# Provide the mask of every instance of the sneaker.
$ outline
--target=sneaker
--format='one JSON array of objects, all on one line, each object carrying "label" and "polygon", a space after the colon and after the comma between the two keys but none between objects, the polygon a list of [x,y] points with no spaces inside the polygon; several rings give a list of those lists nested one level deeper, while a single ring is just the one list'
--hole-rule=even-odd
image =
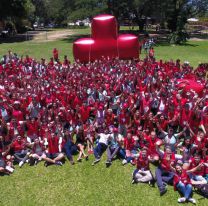
[{"label": "sneaker", "polygon": [[106,161],[106,167],[112,166],[110,165],[113,164],[109,161]]},{"label": "sneaker", "polygon": [[48,167],[49,165],[50,164],[46,161],[44,164],[45,167]]},{"label": "sneaker", "polygon": [[30,161],[30,159],[28,159],[24,162],[29,163]]},{"label": "sneaker", "polygon": [[178,198],[178,203],[182,203],[186,202],[186,198],[184,197],[180,197],[182,198]]},{"label": "sneaker", "polygon": [[135,163],[133,160],[132,160],[130,161],[131,165],[133,165],[134,167]]},{"label": "sneaker", "polygon": [[127,160],[125,158],[122,162],[122,165],[126,165],[127,164]]},{"label": "sneaker", "polygon": [[149,184],[149,186],[154,187],[155,187],[155,181],[156,183],[155,179],[153,179],[148,182]]},{"label": "sneaker", "polygon": [[89,159],[88,154],[85,158],[86,161],[90,160]]},{"label": "sneaker", "polygon": [[30,159],[29,165],[32,166],[35,164],[35,159],[33,157],[30,157],[29,161]]},{"label": "sneaker", "polygon": [[196,204],[196,200],[193,198],[189,198],[188,201],[194,204]]},{"label": "sneaker", "polygon": [[61,161],[56,161],[56,163],[54,163],[58,166],[62,166],[63,165]]},{"label": "sneaker", "polygon": [[130,183],[135,184],[138,182],[134,179],[136,178],[132,178],[132,182]]},{"label": "sneaker", "polygon": [[22,160],[19,164],[20,169],[23,165],[24,163]]},{"label": "sneaker", "polygon": [[34,163],[34,165],[37,165],[39,161],[39,160],[36,159]]},{"label": "sneaker", "polygon": [[5,169],[11,173],[15,172],[13,171],[15,170],[11,167],[10,166],[6,166],[6,168]]},{"label": "sneaker", "polygon": [[101,159],[99,158],[98,159],[94,159],[96,160],[91,164],[93,165],[97,164]]},{"label": "sneaker", "polygon": [[160,191],[160,196],[163,196],[167,191],[167,189],[165,188],[161,190]]},{"label": "sneaker", "polygon": [[77,162],[82,162],[82,160],[83,159],[79,158],[78,157]]}]

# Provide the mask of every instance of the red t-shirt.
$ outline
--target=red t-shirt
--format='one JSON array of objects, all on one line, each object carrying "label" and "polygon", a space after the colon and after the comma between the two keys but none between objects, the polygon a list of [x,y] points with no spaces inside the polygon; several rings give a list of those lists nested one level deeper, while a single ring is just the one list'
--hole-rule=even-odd
[{"label": "red t-shirt", "polygon": [[56,137],[51,138],[53,137],[49,137],[47,141],[48,141],[48,152],[51,154],[59,153],[59,138],[55,136]]},{"label": "red t-shirt", "polygon": [[135,141],[132,136],[130,139],[126,138],[124,138],[124,146],[126,150],[130,150],[130,151],[134,149],[134,145]]},{"label": "red t-shirt", "polygon": [[143,169],[144,170],[149,170],[149,161],[147,156],[146,158],[142,157],[142,154],[140,153],[138,158],[137,159],[137,169],[139,170]]},{"label": "red t-shirt", "polygon": [[191,184],[190,178],[189,177],[186,171],[187,170],[182,170],[182,173],[181,174],[177,173],[175,173],[173,182],[174,186],[175,191],[176,189],[177,184],[180,182],[180,181],[186,185],[189,184]]},{"label": "red t-shirt", "polygon": [[165,152],[164,154],[161,161],[161,165],[162,169],[164,169],[166,171],[171,171],[170,166],[171,162],[174,162],[175,160],[175,155],[176,154],[172,153],[169,158],[168,156]]},{"label": "red t-shirt", "polygon": [[[196,167],[200,164],[204,162],[203,160],[199,160],[201,161],[198,163],[195,162],[194,158],[192,158],[189,160],[190,164],[190,169],[192,169]],[[193,172],[194,175],[198,175],[203,176],[205,173],[205,167],[203,164],[201,167],[196,170],[198,171]]]},{"label": "red t-shirt", "polygon": [[17,141],[19,140],[15,140],[12,145],[12,147],[15,152],[20,151],[25,149],[25,141],[23,140]]}]

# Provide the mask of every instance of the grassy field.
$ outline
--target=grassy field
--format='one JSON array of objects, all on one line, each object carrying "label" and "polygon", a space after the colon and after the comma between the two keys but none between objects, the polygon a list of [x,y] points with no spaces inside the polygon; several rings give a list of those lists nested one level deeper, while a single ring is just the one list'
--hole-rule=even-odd
[{"label": "grassy field", "polygon": [[[130,165],[122,166],[119,160],[115,161],[113,165],[109,168],[105,168],[104,160],[106,156],[97,166],[90,166],[93,159],[92,156],[88,162],[78,163],[71,167],[67,161],[63,167],[56,166],[52,166],[45,168],[42,163],[33,167],[26,165],[20,169],[18,167],[13,175],[9,176],[0,177],[1,184],[0,191],[0,205],[11,206],[15,205],[18,206],[33,206],[37,205],[41,206],[76,205],[99,205],[97,206],[119,205],[136,206],[134,205],[149,206],[153,205],[158,206],[167,206],[178,205],[177,200],[179,196],[177,192],[174,192],[173,187],[169,186],[167,194],[160,198],[158,189],[144,184],[132,185],[131,182],[131,174],[134,168]],[[194,195],[199,205],[203,206],[207,205],[208,201],[200,196]]]},{"label": "grassy field", "polygon": [[[0,56],[7,53],[8,49],[21,55],[25,55],[27,54],[37,59],[44,58],[48,59],[52,56],[52,52],[53,48],[57,48],[60,53],[60,58],[63,59],[63,56],[67,54],[71,61],[73,59],[72,48],[73,41],[81,37],[90,36],[90,29],[76,29],[78,30],[73,30],[73,34],[65,38],[53,41],[26,41],[10,43],[0,43]],[[181,45],[170,45],[167,43],[158,43],[155,48],[155,54],[157,59],[169,60],[171,59],[175,60],[180,58],[182,62],[188,61],[195,67],[200,63],[208,62],[208,39],[201,41],[189,41],[185,44]],[[142,51],[141,59],[145,56]]]},{"label": "grassy field", "polygon": [[[97,165],[93,167],[91,164],[94,158],[91,155],[89,161],[76,164],[72,166],[67,162],[63,167],[52,166],[45,168],[42,163],[34,167],[26,165],[21,169],[17,168],[11,176],[0,177],[0,206],[33,206],[40,205],[38,206],[75,205],[81,205],[112,206],[116,205],[133,206],[166,206],[178,205],[177,201],[178,195],[170,185],[168,188],[168,193],[161,198],[157,188],[153,188],[143,184],[135,185],[131,185],[131,174],[134,169],[131,165],[122,166],[120,161],[116,160],[110,168],[105,168],[105,163],[106,155],[104,155],[103,160]],[[60,52],[61,59],[66,53],[72,61],[72,42],[81,36],[85,35],[89,35],[90,31],[88,28],[83,30],[75,30],[73,35],[66,38],[51,42],[24,41],[16,43],[0,43],[0,56],[7,53],[9,49],[21,55],[29,54],[31,56],[38,59],[51,57],[53,48],[56,47]],[[176,59],[180,58],[183,61],[188,60],[192,65],[197,66],[199,62],[208,62],[208,41],[190,41],[186,44],[181,46],[171,46],[167,44],[159,44],[155,47],[156,57],[163,60]],[[202,198],[198,195],[194,195],[197,201],[198,205],[204,206],[208,204],[207,200]]]}]

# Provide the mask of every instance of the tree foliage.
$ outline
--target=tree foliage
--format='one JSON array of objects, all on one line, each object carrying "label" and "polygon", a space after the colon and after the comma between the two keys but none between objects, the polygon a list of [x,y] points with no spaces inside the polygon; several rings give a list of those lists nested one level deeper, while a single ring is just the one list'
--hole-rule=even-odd
[{"label": "tree foliage", "polygon": [[107,11],[107,1],[105,0],[76,0],[74,1],[73,2],[71,6],[73,6],[72,7],[68,16],[68,19],[74,21],[79,19],[80,20],[86,19],[87,18],[91,18],[96,15],[102,13],[106,13]]},{"label": "tree foliage", "polygon": [[0,7],[0,19],[3,20],[10,18],[12,19],[24,17],[27,17],[29,13],[32,13],[34,9],[33,5],[30,0],[1,0]]},{"label": "tree foliage", "polygon": [[119,22],[124,22],[126,19],[135,24],[139,25],[140,30],[143,30],[147,18],[151,17],[157,20],[161,25],[163,27],[167,26],[170,31],[175,34],[183,34],[186,22],[189,17],[204,16],[208,15],[208,0],[1,0],[0,9],[0,20],[9,19],[14,20],[22,18],[28,19],[32,24],[36,21],[43,23],[53,23],[61,25],[65,24],[70,21],[82,20],[87,18],[91,18],[96,15],[102,13],[109,13],[115,15]]}]

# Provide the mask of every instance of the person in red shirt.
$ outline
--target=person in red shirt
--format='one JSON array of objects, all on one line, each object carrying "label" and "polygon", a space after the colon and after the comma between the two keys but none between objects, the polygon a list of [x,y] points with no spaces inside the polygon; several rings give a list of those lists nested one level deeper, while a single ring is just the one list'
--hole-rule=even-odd
[{"label": "person in red shirt", "polygon": [[35,120],[35,118],[31,118],[31,120],[28,120],[26,123],[27,131],[27,135],[31,142],[35,141],[34,140],[34,138],[32,137],[40,135],[39,134],[39,125],[38,121]]},{"label": "person in red shirt", "polygon": [[191,181],[193,185],[204,184],[208,183],[207,182],[205,178],[203,177],[205,174],[205,170],[206,168],[204,164],[204,160],[201,157],[201,152],[196,151],[194,154],[194,157],[189,160],[189,167],[187,172],[190,174]]},{"label": "person in red shirt", "polygon": [[139,155],[136,161],[136,167],[138,167],[134,170],[133,175],[132,184],[142,182],[140,183],[144,183],[149,182],[153,180],[153,178],[152,174],[150,170],[149,164],[151,160],[150,156],[148,156],[147,148],[143,148],[139,154]]},{"label": "person in red shirt", "polygon": [[152,46],[149,51],[149,58],[152,58],[150,59],[154,58],[154,48]]},{"label": "person in red shirt", "polygon": [[151,158],[154,164],[157,163],[158,163],[159,159],[159,156],[156,148],[156,144],[159,139],[157,138],[156,133],[157,132],[153,131],[150,133],[150,137],[148,138],[147,139],[147,140],[149,143],[148,151]]},{"label": "person in red shirt", "polygon": [[188,174],[187,175],[187,171],[182,167],[183,163],[181,162],[177,162],[174,168],[172,164],[171,167],[171,168],[174,173],[174,180],[173,178],[174,189],[179,191],[181,193],[182,197],[180,198],[178,198],[178,203],[183,203],[187,201],[188,201],[194,204],[196,203],[196,200],[192,198],[192,186],[191,181]]},{"label": "person in red shirt", "polygon": [[47,158],[45,158],[45,162],[46,161],[44,165],[47,167],[48,166],[51,164],[55,164],[61,166],[62,166],[62,162],[61,161],[64,157],[64,155],[65,154],[61,153],[61,149],[62,140],[61,136],[60,138],[55,135],[55,133],[51,133],[50,135],[49,133],[45,139],[45,144],[47,147],[47,149],[46,154]]},{"label": "person in red shirt", "polygon": [[58,61],[59,55],[59,53],[57,49],[55,47],[53,50],[53,57],[55,61]]},{"label": "person in red shirt", "polygon": [[13,109],[12,114],[13,118],[17,119],[17,121],[23,121],[24,117],[23,116],[23,112],[21,110],[20,106],[20,102],[19,101],[15,101],[13,107]]},{"label": "person in red shirt", "polygon": [[160,157],[160,164],[157,168],[155,174],[157,182],[158,190],[159,188],[160,194],[161,196],[165,194],[167,191],[166,187],[165,187],[167,183],[170,184],[174,183],[173,182],[173,178],[174,174],[171,170],[171,169],[170,165],[175,162],[175,154],[174,154],[169,146],[166,146],[164,154],[161,150],[160,150],[158,146],[159,146],[161,142],[158,141],[157,144],[157,150]]},{"label": "person in red shirt", "polygon": [[22,167],[26,161],[29,157],[30,151],[29,153],[28,145],[27,141],[19,135],[16,140],[15,139],[11,145],[11,148],[14,153],[14,161],[18,163],[19,163],[19,167]]},{"label": "person in red shirt", "polygon": [[8,164],[7,165],[8,157],[9,156],[11,155],[8,155],[10,149],[10,147],[7,147],[5,146],[3,141],[4,141],[2,136],[0,136],[0,174],[4,174],[2,175],[6,174],[8,175],[14,171],[14,168],[10,167],[12,166]]},{"label": "person in red shirt", "polygon": [[127,136],[128,137],[124,138],[124,148],[126,152],[126,157],[123,161],[122,164],[124,165],[128,163],[132,163],[133,164],[134,157],[135,141],[131,133],[131,131],[127,131]]}]

